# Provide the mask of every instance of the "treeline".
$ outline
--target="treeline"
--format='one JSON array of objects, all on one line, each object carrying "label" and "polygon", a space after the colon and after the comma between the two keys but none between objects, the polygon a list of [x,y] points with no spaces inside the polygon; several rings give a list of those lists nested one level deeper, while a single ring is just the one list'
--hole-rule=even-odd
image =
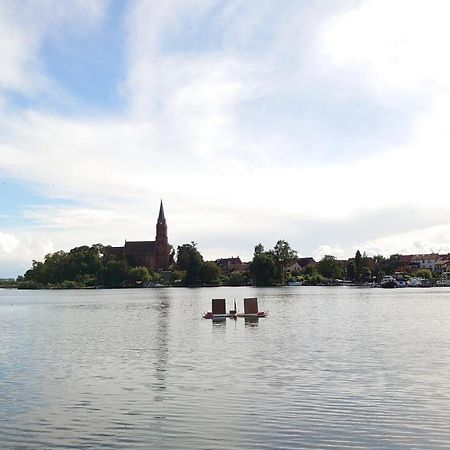
[{"label": "treeline", "polygon": [[249,273],[242,273],[224,274],[218,265],[213,262],[204,260],[197,247],[195,241],[178,247],[176,260],[167,271],[151,272],[147,267],[139,266],[132,266],[128,260],[111,254],[105,250],[102,244],[72,248],[69,252],[59,251],[46,255],[43,261],[33,261],[32,266],[25,274],[17,279],[17,287],[21,289],[41,289],[46,288],[67,289],[97,287],[137,287],[151,284],[173,286],[210,286],[227,284],[236,285],[250,285]]},{"label": "treeline", "polygon": [[[386,275],[393,275],[401,266],[401,255],[392,255],[388,258],[381,256],[369,257],[358,250],[353,258],[343,261],[337,260],[333,255],[325,255],[319,262],[310,264],[297,272],[289,269],[293,262],[297,261],[298,255],[286,240],[279,240],[272,249],[266,250],[261,243],[255,246],[252,260],[245,270],[223,270],[213,261],[205,261],[194,241],[177,247],[176,257],[168,271],[150,272],[147,267],[132,265],[127,259],[116,256],[106,251],[104,245],[98,244],[73,248],[69,252],[61,251],[46,255],[43,261],[33,261],[31,268],[12,285],[9,279],[10,287],[26,288],[30,289],[49,288],[129,287],[147,286],[151,284],[173,286],[217,286],[221,285],[240,286],[250,285],[263,286],[285,285],[290,281],[300,281],[306,285],[324,285],[336,283],[336,280],[346,280],[356,283],[378,282]],[[412,275],[428,278],[434,276],[429,270],[420,269]]]},{"label": "treeline", "polygon": [[131,267],[127,260],[108,255],[101,243],[90,246],[84,246],[73,248],[69,252],[61,251],[46,255],[43,262],[33,260],[32,266],[23,276],[18,278],[18,288],[26,289],[53,288],[82,288],[99,286],[112,287],[134,286],[138,283],[151,281],[160,282],[160,274],[151,273],[145,266]]},{"label": "treeline", "polygon": [[177,255],[176,262],[174,267],[180,277],[179,278],[180,284],[184,286],[210,286],[227,285],[234,286],[251,285],[251,279],[248,271],[237,271],[230,273],[225,273],[214,261],[205,261],[198,248],[195,242],[181,245],[177,249]]},{"label": "treeline", "polygon": [[[279,240],[272,250],[266,251],[261,244],[256,245],[252,261],[250,265],[250,272],[253,282],[256,286],[266,286],[283,285],[290,281],[300,281],[306,285],[325,285],[336,284],[340,280],[344,280],[359,284],[375,282],[379,283],[385,275],[394,275],[398,270],[402,270],[401,256],[397,253],[387,258],[381,255],[370,257],[357,250],[354,257],[347,260],[338,260],[334,255],[325,255],[319,262],[308,265],[300,271],[292,271],[288,269],[290,263],[295,262],[298,253],[291,248],[287,241]],[[429,279],[437,275],[427,269],[417,269],[408,275]]]}]

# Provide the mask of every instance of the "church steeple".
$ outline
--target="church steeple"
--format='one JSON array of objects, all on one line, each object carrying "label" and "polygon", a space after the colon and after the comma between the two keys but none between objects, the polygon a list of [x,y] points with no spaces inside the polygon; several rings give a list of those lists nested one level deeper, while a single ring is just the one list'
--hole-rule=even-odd
[{"label": "church steeple", "polygon": [[158,223],[166,223],[166,219],[165,218],[163,204],[162,200],[161,198],[159,214],[158,219]]},{"label": "church steeple", "polygon": [[169,247],[168,240],[167,225],[164,213],[163,203],[161,199],[159,213],[156,226],[155,256],[156,260],[156,267],[162,269],[166,269],[169,264]]}]

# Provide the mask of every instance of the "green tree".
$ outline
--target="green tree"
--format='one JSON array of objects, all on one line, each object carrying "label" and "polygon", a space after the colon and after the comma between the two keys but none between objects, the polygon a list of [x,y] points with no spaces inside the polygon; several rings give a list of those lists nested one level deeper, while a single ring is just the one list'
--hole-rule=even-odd
[{"label": "green tree", "polygon": [[362,262],[362,258],[361,254],[359,250],[357,250],[355,256],[354,260],[356,268],[356,278],[355,276],[356,281],[360,281],[361,277],[362,267],[363,267]]},{"label": "green tree", "polygon": [[297,258],[297,252],[291,248],[289,243],[284,240],[278,240],[274,248],[270,252],[274,257],[275,261],[277,265],[277,270],[279,278],[278,282],[285,283],[285,267],[288,262],[293,260]]},{"label": "green tree", "polygon": [[317,267],[316,265],[307,265],[303,271],[304,275],[309,276],[314,276],[318,274]]},{"label": "green tree", "polygon": [[119,261],[109,260],[106,264],[103,270],[103,284],[108,287],[122,287],[124,282],[128,279],[128,267],[125,261],[121,260]]},{"label": "green tree", "polygon": [[325,255],[322,259],[318,264],[318,272],[324,277],[330,279],[338,279],[343,277],[343,270],[341,264],[337,261],[335,257],[331,255]]},{"label": "green tree", "polygon": [[264,253],[265,250],[263,245],[260,243],[256,245],[254,249],[254,255],[259,255],[263,253]]},{"label": "green tree", "polygon": [[364,266],[362,269],[361,276],[361,280],[365,282],[371,281],[372,279],[372,273],[369,267]]},{"label": "green tree", "polygon": [[417,269],[419,270],[415,271],[413,275],[416,277],[420,278],[424,278],[429,280],[432,279],[432,274],[431,270],[427,269]]},{"label": "green tree", "polygon": [[128,275],[128,280],[135,283],[138,282],[145,282],[149,281],[151,277],[148,268],[144,266],[136,266],[138,267],[133,267],[129,270]]},{"label": "green tree", "polygon": [[385,274],[389,275],[393,275],[400,265],[400,255],[398,254],[392,254],[388,259],[384,259],[380,265],[380,268]]},{"label": "green tree", "polygon": [[201,272],[203,264],[203,258],[197,248],[197,245],[194,241],[189,244],[184,244],[178,247],[177,252],[177,267],[182,270],[186,271],[185,277],[183,281],[188,286],[193,286],[199,284]]},{"label": "green tree", "polygon": [[347,275],[346,275],[348,280],[355,281],[357,278],[357,268],[354,259],[352,259],[348,262],[347,267]]},{"label": "green tree", "polygon": [[251,272],[253,276],[254,282],[256,286],[269,286],[275,284],[279,279],[279,269],[276,261],[272,253],[266,252],[261,254],[255,255],[252,261],[251,266]]},{"label": "green tree", "polygon": [[204,262],[201,268],[200,277],[202,283],[210,284],[217,283],[219,279],[220,269],[219,267],[216,263],[209,261],[208,262]]},{"label": "green tree", "polygon": [[235,271],[230,274],[227,284],[231,286],[241,286],[245,284],[246,284],[246,280],[241,271]]},{"label": "green tree", "polygon": [[381,280],[386,273],[384,271],[384,267],[385,263],[383,262],[387,259],[382,255],[377,255],[373,257],[374,263],[374,267],[373,274],[378,282],[381,281]]},{"label": "green tree", "polygon": [[284,240],[278,240],[274,248],[271,252],[272,252],[277,262],[283,267],[287,262],[297,258],[297,252],[291,248],[289,243]]}]

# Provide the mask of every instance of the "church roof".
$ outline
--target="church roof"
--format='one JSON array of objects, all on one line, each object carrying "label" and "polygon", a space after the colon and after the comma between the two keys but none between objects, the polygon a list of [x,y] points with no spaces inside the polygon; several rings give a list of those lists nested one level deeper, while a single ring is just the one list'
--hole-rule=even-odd
[{"label": "church roof", "polygon": [[146,253],[152,254],[154,253],[155,243],[155,241],[127,241],[125,242],[124,251],[125,253],[142,254],[148,254]]}]

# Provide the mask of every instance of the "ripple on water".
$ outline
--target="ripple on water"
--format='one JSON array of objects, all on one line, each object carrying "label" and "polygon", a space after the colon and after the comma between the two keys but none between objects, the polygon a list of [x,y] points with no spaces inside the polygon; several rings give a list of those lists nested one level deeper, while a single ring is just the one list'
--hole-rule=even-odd
[{"label": "ripple on water", "polygon": [[[450,290],[442,289],[393,291],[303,287],[280,289],[153,289],[79,292],[40,292],[0,291],[0,441],[3,448],[119,448],[253,449],[344,448],[442,449],[450,447],[450,350]],[[257,295],[262,307],[270,310],[270,318],[249,324],[242,320],[213,323],[200,318],[201,312],[207,310],[212,297],[236,298],[238,305],[243,297]]]}]

